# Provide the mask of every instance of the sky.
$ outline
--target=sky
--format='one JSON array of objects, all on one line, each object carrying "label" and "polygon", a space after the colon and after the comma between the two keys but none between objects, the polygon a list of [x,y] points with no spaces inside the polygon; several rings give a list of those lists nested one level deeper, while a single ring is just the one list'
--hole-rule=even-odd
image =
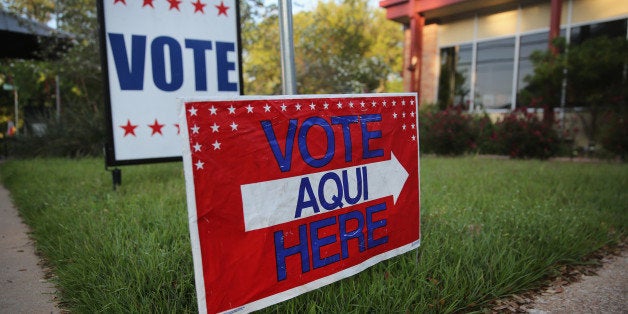
[{"label": "sky", "polygon": [[[316,0],[292,0],[292,7],[293,13],[295,13],[303,10],[308,11],[306,10],[311,10],[317,6],[315,5],[319,2]],[[372,7],[377,8],[379,4],[379,0],[369,0],[369,5]],[[265,0],[269,3],[277,2],[279,0]]]}]

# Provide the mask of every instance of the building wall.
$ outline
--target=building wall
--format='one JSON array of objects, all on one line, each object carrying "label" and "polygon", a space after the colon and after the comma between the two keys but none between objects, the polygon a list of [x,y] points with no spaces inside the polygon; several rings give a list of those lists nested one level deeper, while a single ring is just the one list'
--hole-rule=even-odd
[{"label": "building wall", "polygon": [[[532,34],[540,34],[549,30],[550,16],[550,1],[522,7],[512,10],[481,15],[476,15],[470,18],[451,21],[444,23],[425,26],[424,40],[423,65],[424,74],[421,81],[422,101],[428,103],[437,101],[438,79],[440,68],[440,48],[461,45],[473,45],[473,57],[477,58],[478,46],[488,42],[503,39],[514,38],[513,54],[511,63],[503,63],[513,67],[512,72],[514,77],[512,81],[510,108],[502,109],[514,109],[517,101],[517,89],[522,80],[518,78],[519,72],[520,37]],[[567,28],[580,25],[628,18],[628,0],[563,0],[563,5],[561,17],[561,28]],[[505,97],[503,93],[499,95],[479,95],[477,90],[476,63],[474,59],[468,79],[471,86],[470,109],[477,109],[483,100],[489,102],[499,99],[502,103]],[[506,86],[508,82],[499,81]],[[437,46],[434,50],[434,40]]]},{"label": "building wall", "polygon": [[423,40],[422,62],[420,92],[422,95],[422,103],[432,103],[437,99],[438,83],[438,77],[440,69],[438,38],[438,25],[434,24],[424,26]]}]

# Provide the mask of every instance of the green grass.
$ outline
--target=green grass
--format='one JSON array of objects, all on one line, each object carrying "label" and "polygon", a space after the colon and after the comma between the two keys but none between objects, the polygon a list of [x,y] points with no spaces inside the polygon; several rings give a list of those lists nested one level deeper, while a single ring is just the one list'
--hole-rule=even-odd
[{"label": "green grass", "polygon": [[[602,246],[616,243],[625,237],[628,221],[628,164],[594,164],[501,160],[477,158],[432,158],[421,159],[422,244],[419,250],[380,263],[352,277],[263,310],[263,312],[378,313],[466,312],[480,310],[491,300],[538,286],[546,275],[555,273],[559,264],[583,262],[583,257]],[[185,187],[180,163],[123,167],[123,184],[116,192],[112,191],[110,174],[104,171],[102,160],[36,159],[6,162],[0,166],[0,174],[26,222],[32,227],[37,246],[53,267],[64,305],[73,312],[84,313],[107,312],[196,312],[192,262],[185,206]]]}]

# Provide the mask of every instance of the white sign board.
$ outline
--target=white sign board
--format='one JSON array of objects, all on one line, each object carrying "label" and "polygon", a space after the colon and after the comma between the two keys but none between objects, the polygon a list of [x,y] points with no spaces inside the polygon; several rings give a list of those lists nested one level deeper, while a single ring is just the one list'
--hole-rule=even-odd
[{"label": "white sign board", "polygon": [[106,148],[107,165],[118,165],[181,159],[177,105],[180,97],[205,97],[209,95],[232,96],[239,95],[241,90],[238,4],[236,0],[199,0],[193,1],[171,0],[98,0],[101,29],[101,52],[108,91],[109,109],[109,142]]}]

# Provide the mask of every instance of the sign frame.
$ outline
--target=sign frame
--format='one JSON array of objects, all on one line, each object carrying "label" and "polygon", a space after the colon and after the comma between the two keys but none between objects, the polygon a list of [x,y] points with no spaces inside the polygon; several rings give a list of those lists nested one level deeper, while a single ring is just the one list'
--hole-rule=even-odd
[{"label": "sign frame", "polygon": [[[104,151],[105,159],[105,168],[119,166],[182,161],[182,156],[155,157],[151,157],[131,159],[119,159],[116,157],[114,132],[115,128],[113,118],[110,81],[109,80],[110,73],[108,57],[107,39],[106,38],[107,32],[105,20],[105,15],[104,2],[109,0],[96,0],[99,29],[99,51],[100,55],[104,97],[105,133]],[[244,83],[242,65],[242,46],[241,29],[240,0],[234,0],[235,8],[237,55],[237,72],[239,95],[243,95],[244,91]],[[178,101],[172,104],[174,117],[178,114],[177,110],[179,105]],[[180,97],[186,97],[190,95],[180,95]],[[114,179],[114,190],[116,184]]]},{"label": "sign frame", "polygon": [[[205,147],[209,151],[214,151],[217,149],[224,149],[227,144],[225,139],[222,140],[218,138],[214,144],[210,144],[215,139],[207,137],[207,142],[201,142],[206,140],[200,137],[202,135],[193,135],[198,133],[199,129],[209,130],[211,126],[212,131],[206,131],[208,136],[214,132],[218,132],[219,126],[214,122],[217,122],[206,118],[215,117],[216,109],[217,109],[219,116],[222,111],[226,117],[228,116],[232,124],[230,129],[227,121],[226,123],[220,125],[220,130],[226,129],[225,131],[231,134],[235,130],[241,131],[245,134],[251,134],[252,129],[247,127],[246,123],[237,121],[238,115],[233,115],[236,111],[239,113],[265,111],[259,102],[260,101],[267,101],[272,104],[277,112],[282,111],[279,107],[285,109],[283,105],[279,106],[279,103],[286,99],[286,104],[288,107],[297,103],[297,106],[301,106],[294,100],[303,100],[304,102],[303,109],[310,110],[307,106],[310,102],[310,100],[315,101],[322,99],[327,100],[338,101],[339,98],[345,101],[345,106],[352,100],[360,98],[393,97],[399,97],[397,104],[401,108],[401,97],[413,97],[414,101],[412,105],[413,109],[404,110],[403,115],[404,118],[408,118],[409,123],[413,123],[412,128],[413,130],[408,133],[402,133],[407,135],[407,139],[404,138],[405,143],[412,143],[410,139],[411,135],[415,132],[416,136],[416,140],[415,144],[404,144],[391,139],[390,145],[389,150],[390,155],[387,153],[368,162],[363,159],[356,164],[352,164],[353,169],[364,166],[364,168],[369,167],[369,178],[368,180],[369,188],[372,181],[377,182],[376,178],[371,171],[371,166],[375,166],[383,161],[390,161],[393,163],[399,163],[393,152],[393,146],[395,147],[395,151],[398,151],[399,147],[411,147],[411,145],[416,145],[416,155],[414,158],[411,151],[404,154],[400,160],[404,160],[407,167],[409,161],[411,166],[415,157],[416,159],[416,168],[407,168],[411,170],[404,169],[401,171],[397,171],[397,169],[389,168],[383,170],[391,170],[387,172],[383,171],[389,176],[393,173],[398,174],[404,172],[409,176],[404,179],[398,193],[404,193],[404,204],[414,204],[413,198],[416,192],[416,209],[409,209],[408,213],[412,213],[416,212],[417,216],[415,221],[417,227],[416,234],[411,229],[405,229],[404,233],[410,234],[401,237],[407,240],[402,240],[403,245],[397,246],[400,242],[396,240],[390,240],[395,243],[390,247],[386,245],[383,251],[378,251],[373,254],[367,254],[368,256],[356,264],[347,264],[350,266],[343,268],[339,271],[332,272],[312,281],[308,281],[304,284],[285,290],[283,290],[277,293],[268,295],[243,304],[233,304],[233,308],[224,308],[217,311],[234,312],[247,312],[261,309],[268,306],[284,301],[302,294],[324,286],[342,279],[347,278],[372,266],[380,262],[391,258],[410,251],[416,249],[420,246],[421,237],[420,218],[420,163],[418,129],[418,104],[416,104],[417,97],[417,93],[395,93],[393,94],[364,94],[342,95],[292,95],[270,96],[247,96],[236,98],[220,97],[204,99],[187,99],[182,101],[182,105],[180,111],[180,121],[182,128],[182,132],[184,141],[182,142],[184,152],[183,157],[184,168],[186,183],[186,193],[187,197],[189,228],[192,245],[193,256],[195,275],[196,288],[199,311],[203,313],[207,312],[207,307],[209,303],[206,299],[206,291],[209,295],[216,293],[216,288],[213,289],[214,292],[207,292],[206,290],[206,285],[211,285],[211,283],[206,283],[207,275],[213,273],[205,268],[207,261],[207,254],[216,256],[215,255],[220,253],[214,251],[210,253],[207,250],[205,245],[201,242],[203,237],[206,244],[209,236],[213,241],[221,242],[221,245],[227,245],[223,242],[225,239],[214,238],[206,233],[209,229],[198,227],[200,226],[199,221],[211,219],[205,214],[200,214],[203,210],[196,207],[198,206],[203,207],[207,204],[213,203],[216,199],[212,200],[210,196],[202,196],[203,199],[199,201],[200,191],[205,191],[206,187],[213,186],[217,186],[215,182],[213,184],[196,180],[199,180],[195,175],[195,171],[209,171],[207,176],[216,177],[220,177],[220,175],[217,168],[212,168],[218,165],[214,163],[218,161],[224,161],[220,155],[215,155],[216,160],[211,161],[207,160],[201,161],[200,156],[193,156],[193,151],[201,151],[201,147]],[[280,225],[286,226],[288,224],[298,221],[307,223],[310,229],[312,223],[310,218],[317,217],[329,217],[331,215],[336,215],[337,213],[330,214],[331,212],[320,213],[328,216],[301,216],[300,218],[292,217],[294,218],[292,222],[287,222],[281,219],[272,221],[271,224],[264,224],[269,222],[261,217],[255,217],[255,215],[250,215],[253,219],[248,219],[246,210],[244,207],[247,203],[245,199],[248,192],[264,184],[273,184],[273,181],[285,181],[285,179],[292,179],[295,174],[290,174],[290,170],[287,170],[285,178],[280,176],[278,177],[276,173],[270,175],[270,179],[263,181],[259,181],[260,178],[265,176],[257,174],[250,177],[251,184],[240,182],[238,178],[234,177],[229,177],[229,181],[236,181],[241,183],[233,183],[240,186],[237,192],[231,191],[225,193],[230,195],[234,193],[238,194],[242,201],[243,219],[239,228],[241,227],[244,235],[248,232],[259,232],[265,228],[274,228]],[[407,207],[397,207],[397,201],[400,194],[395,195],[394,193],[390,194],[382,194],[387,196],[376,196],[374,192],[378,191],[375,189],[370,189],[368,193],[372,193],[373,195],[370,194],[369,203],[365,203],[364,207],[366,207],[366,217],[368,217],[368,213],[369,207],[367,206],[379,201],[385,200],[386,204],[390,205],[392,201],[394,205],[393,211],[396,211],[391,215],[396,215],[395,221],[399,221],[400,214],[408,214],[403,210],[399,209]],[[297,176],[307,177],[314,182],[319,179],[315,179],[316,175],[321,173],[317,171],[323,171],[328,173],[336,171],[344,171],[340,168],[335,168],[339,163],[333,163],[328,165],[332,167],[316,168],[319,170],[312,170],[313,172],[306,171],[301,174],[302,168],[296,170]],[[275,154],[275,159],[270,158],[274,161],[270,163],[277,166],[274,162],[278,155],[276,154],[281,154],[285,157],[289,155],[287,150],[289,146],[287,143],[288,139],[284,139],[277,137],[277,143],[285,143],[285,147],[281,144],[277,144],[279,151],[272,147],[273,151],[270,155]],[[286,129],[282,124],[288,121],[279,121],[273,118],[273,116],[269,116],[267,121],[272,121],[273,128],[276,128],[278,136],[283,136]],[[243,149],[243,154],[249,158],[251,157],[250,152],[252,151],[259,152],[259,147],[248,148],[252,142],[244,142],[237,144],[247,148]],[[204,102],[212,102],[212,106],[203,107],[198,106],[195,109],[193,105]],[[397,120],[397,113],[399,114],[399,118],[401,121],[401,109],[393,114],[393,111],[389,112],[391,117],[387,118],[391,121],[393,115]],[[356,205],[349,205],[345,208],[348,210],[354,210],[351,208],[356,208],[363,205],[358,202],[354,203],[347,203],[350,204],[358,204]],[[388,132],[389,129],[393,128],[401,129],[401,123],[387,126],[387,131],[381,131],[384,132]],[[224,198],[224,193],[211,192],[211,195],[217,195],[214,197]],[[260,127],[260,126],[255,117],[250,123],[254,124],[256,129]],[[224,214],[218,214],[218,220],[223,221],[226,219]],[[237,211],[237,205],[230,203],[229,208]],[[362,126],[363,137],[365,132],[369,133],[369,132],[368,127]],[[234,169],[228,170],[232,173],[241,173],[242,169],[238,170]],[[341,133],[345,135],[345,128],[349,128],[348,124],[343,124],[343,129]],[[277,194],[273,194],[273,199],[279,199],[283,195]],[[232,289],[226,287],[222,287],[217,290],[227,291]],[[406,225],[404,222],[403,226],[414,226],[414,222],[408,222]],[[307,116],[299,116],[298,120],[303,123],[302,117],[305,120]],[[215,108],[213,105],[218,102],[223,102],[222,107],[219,107],[217,103]],[[197,110],[199,115],[197,120],[192,120],[192,116],[197,116]],[[238,236],[234,233],[230,233],[230,237],[236,238]],[[264,164],[257,164],[262,169],[266,169]],[[264,145],[267,154],[269,154],[268,145]],[[277,244],[277,234],[275,231],[275,247]],[[376,130],[375,133],[370,133],[374,138],[377,138]],[[270,141],[268,137],[269,131],[265,129],[266,137]],[[345,149],[344,161],[346,162],[347,158],[346,154],[347,150]],[[286,240],[286,250],[291,244],[287,244],[290,240]],[[228,257],[220,255],[222,260],[226,260]],[[317,116],[316,112],[310,114],[310,117]],[[279,278],[277,274],[278,285],[282,283]],[[207,116],[202,116],[201,113],[207,115],[207,112],[212,112]],[[280,193],[288,193],[283,188]],[[406,125],[404,121],[403,130],[406,130]],[[411,182],[409,186],[406,186],[406,181]],[[256,205],[256,202],[247,202],[250,204]],[[277,263],[277,271],[279,275],[279,265]],[[279,186],[287,187],[282,182]],[[286,202],[282,201],[278,201],[278,203],[285,204]],[[257,206],[256,210],[259,212],[261,208]],[[330,113],[327,118],[333,119]],[[278,191],[272,188],[267,191]],[[264,159],[269,156],[264,155],[264,157],[258,157]],[[233,243],[241,243],[239,239]],[[288,115],[283,113],[278,113],[278,115]],[[359,145],[354,139],[354,145]],[[361,141],[362,149],[365,144]],[[203,121],[203,124],[199,123],[197,126],[197,122]],[[389,135],[397,133],[383,133]],[[268,241],[272,242],[272,235]],[[336,103],[334,102],[332,106],[336,107]],[[259,218],[262,222],[254,220]],[[277,248],[275,248],[274,254],[278,254],[276,252]],[[264,273],[263,269],[257,271]],[[260,265],[257,261],[253,264]],[[383,101],[384,107],[387,101]],[[322,108],[322,102],[318,104]],[[292,167],[300,167],[293,164]],[[364,178],[366,178],[366,172],[364,172]],[[416,235],[417,239],[411,238]],[[408,124],[408,131],[410,128],[410,124]],[[416,183],[416,190],[413,189]],[[263,195],[265,191],[262,191],[262,194],[257,195]],[[232,153],[232,149],[227,152]],[[192,107],[187,108],[188,104]],[[417,177],[412,178],[413,174]],[[232,104],[229,108],[226,106]],[[345,138],[345,144],[348,139]],[[257,162],[253,161],[251,162],[254,164]],[[391,182],[386,180],[387,184]],[[319,185],[319,194],[321,189]],[[265,195],[271,195],[267,192]],[[368,218],[365,218],[368,224]],[[395,227],[399,227],[399,225],[394,225]],[[274,274],[270,274],[269,276],[274,276]],[[244,105],[249,102],[248,106]],[[339,156],[344,154],[338,153]],[[262,282],[255,281],[259,284]],[[383,100],[391,100],[387,98]],[[315,105],[313,101],[311,105]],[[191,121],[187,121],[189,117]],[[292,131],[296,133],[300,131]],[[412,136],[412,140],[414,140],[414,136]],[[221,143],[217,143],[219,139]],[[336,147],[338,147],[338,143],[336,143]],[[298,144],[294,144],[295,148]],[[387,150],[386,146],[383,150]],[[277,163],[279,163],[279,159],[277,159]],[[325,181],[322,185],[326,185]],[[340,225],[340,221],[339,219],[338,225]],[[299,226],[299,230],[301,230],[301,226]],[[367,229],[363,229],[364,233]],[[313,112],[316,109],[312,108]],[[366,114],[366,111],[361,111]],[[383,119],[381,124],[384,124]],[[299,194],[302,192],[299,189]],[[260,246],[260,243],[255,244]],[[232,244],[237,247],[237,244]],[[252,107],[250,103],[254,104]],[[306,131],[306,138],[308,131]],[[275,207],[273,209],[276,213]],[[250,223],[248,226],[246,222]],[[384,143],[385,140],[381,139]],[[338,105],[340,109],[340,104],[338,104]],[[186,113],[189,111],[189,115]],[[294,127],[298,129],[298,126]],[[293,149],[297,151],[297,148]],[[253,160],[257,160],[254,157]],[[239,163],[242,160],[238,160]],[[294,192],[294,189],[290,190]],[[352,215],[355,212],[351,212]],[[413,239],[410,241],[407,239]],[[379,134],[383,137],[384,135]],[[300,151],[301,147],[298,148]],[[249,177],[246,178],[248,181]],[[227,113],[227,108],[229,112]],[[262,123],[263,128],[264,123]],[[356,149],[354,149],[355,154]],[[370,206],[371,208],[375,206]],[[232,217],[231,219],[236,219]],[[211,263],[210,263],[212,265],[216,265]],[[315,185],[316,183],[311,184]],[[410,146],[403,146],[408,145]]]}]

